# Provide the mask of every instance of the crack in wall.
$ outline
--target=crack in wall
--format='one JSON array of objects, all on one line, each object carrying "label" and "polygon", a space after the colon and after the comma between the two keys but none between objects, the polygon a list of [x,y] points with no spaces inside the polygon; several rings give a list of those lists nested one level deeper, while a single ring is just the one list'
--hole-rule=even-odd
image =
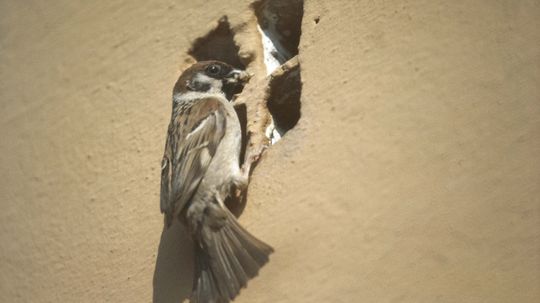
[{"label": "crack in wall", "polygon": [[[267,105],[272,120],[264,132],[272,144],[277,143],[286,132],[295,126],[300,117],[301,78],[299,65],[288,73],[273,74],[278,68],[298,54],[298,48],[301,32],[301,25],[303,14],[303,0],[266,0],[254,3],[252,7],[257,18],[257,28],[261,36],[261,42],[263,50],[263,56],[267,74],[271,76],[269,83],[270,90],[267,101]],[[280,79],[287,79],[286,82]]]}]

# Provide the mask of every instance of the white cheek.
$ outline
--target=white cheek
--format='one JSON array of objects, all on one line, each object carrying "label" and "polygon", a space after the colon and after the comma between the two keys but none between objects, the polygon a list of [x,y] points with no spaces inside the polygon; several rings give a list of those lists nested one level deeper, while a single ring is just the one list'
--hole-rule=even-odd
[{"label": "white cheek", "polygon": [[195,81],[197,82],[206,83],[210,83],[212,79],[212,78],[200,73],[197,73],[194,78]]},{"label": "white cheek", "polygon": [[209,84],[210,88],[210,92],[217,92],[221,91],[222,87],[222,82],[219,80],[208,76],[201,73],[199,73],[194,77],[194,81],[200,83]]}]

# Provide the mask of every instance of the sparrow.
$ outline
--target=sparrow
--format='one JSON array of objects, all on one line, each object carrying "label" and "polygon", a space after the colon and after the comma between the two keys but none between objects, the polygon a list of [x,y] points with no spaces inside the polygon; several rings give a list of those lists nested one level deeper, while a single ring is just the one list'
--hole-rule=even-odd
[{"label": "sparrow", "polygon": [[162,163],[161,178],[160,207],[165,219],[165,228],[170,227],[174,220],[178,220],[186,226],[194,243],[195,251],[195,271],[192,294],[190,299],[191,303],[223,303],[230,302],[267,261],[273,251],[272,247],[257,239],[242,227],[224,204],[225,199],[239,189],[245,189],[248,183],[249,173],[253,158],[240,167],[241,131],[239,120],[231,100],[234,92],[249,80],[249,74],[220,61],[202,61],[191,66],[183,72],[174,86],[172,111]]}]

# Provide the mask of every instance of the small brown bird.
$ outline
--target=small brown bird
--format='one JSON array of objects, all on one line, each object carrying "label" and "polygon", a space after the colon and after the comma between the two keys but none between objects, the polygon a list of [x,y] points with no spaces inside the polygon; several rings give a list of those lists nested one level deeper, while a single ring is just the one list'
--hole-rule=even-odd
[{"label": "small brown bird", "polygon": [[232,193],[233,189],[244,189],[247,185],[252,158],[241,169],[239,163],[241,144],[241,129],[238,117],[230,100],[233,91],[249,79],[248,73],[238,70],[225,63],[216,61],[203,61],[195,64],[183,72],[173,89],[173,103],[171,120],[168,129],[165,151],[162,163],[160,211],[165,214],[165,226],[169,227],[175,219],[179,219],[188,229],[194,242],[196,263],[193,290],[190,302],[207,303],[219,303],[231,301],[267,261],[273,249],[247,232],[237,221],[235,217],[224,204],[225,199]]}]

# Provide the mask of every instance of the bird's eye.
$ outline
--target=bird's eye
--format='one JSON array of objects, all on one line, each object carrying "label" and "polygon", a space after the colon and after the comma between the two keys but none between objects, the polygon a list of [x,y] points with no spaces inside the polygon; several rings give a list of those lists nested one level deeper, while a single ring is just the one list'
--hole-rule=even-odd
[{"label": "bird's eye", "polygon": [[213,65],[208,66],[206,70],[209,75],[216,75],[220,74],[221,70],[221,66],[215,64],[211,64]]}]

